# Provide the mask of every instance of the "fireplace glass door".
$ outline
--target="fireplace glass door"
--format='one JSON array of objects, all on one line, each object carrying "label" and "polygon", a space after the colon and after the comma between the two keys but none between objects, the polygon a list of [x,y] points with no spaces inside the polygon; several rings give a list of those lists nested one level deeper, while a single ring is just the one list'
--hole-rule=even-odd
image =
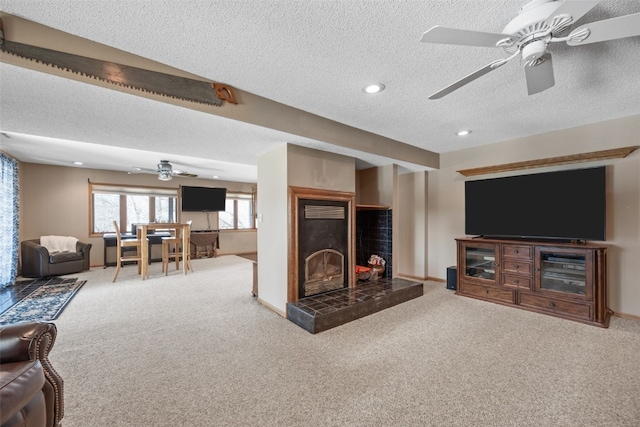
[{"label": "fireplace glass door", "polygon": [[309,256],[305,261],[305,296],[307,296],[344,287],[344,257],[340,252],[330,249],[326,249],[317,252]]}]

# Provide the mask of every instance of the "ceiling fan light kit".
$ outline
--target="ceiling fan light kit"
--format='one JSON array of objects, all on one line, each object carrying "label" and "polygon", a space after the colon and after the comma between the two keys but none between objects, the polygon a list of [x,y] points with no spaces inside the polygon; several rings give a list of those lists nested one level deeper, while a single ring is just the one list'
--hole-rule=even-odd
[{"label": "ceiling fan light kit", "polygon": [[172,173],[173,169],[171,164],[166,160],[162,160],[157,164],[158,170],[158,179],[164,181],[168,181],[172,179]]},{"label": "ceiling fan light kit", "polygon": [[172,179],[172,176],[170,172],[162,171],[158,173],[158,179],[164,181],[168,181]]},{"label": "ceiling fan light kit", "polygon": [[551,54],[546,50],[550,42],[566,42],[569,46],[573,46],[636,36],[640,36],[640,13],[613,18],[582,25],[566,35],[572,25],[598,4],[601,0],[533,0],[523,6],[516,17],[506,25],[501,33],[490,33],[435,26],[423,34],[421,41],[427,43],[446,44],[502,48],[510,57],[496,60],[430,96],[429,99],[438,99],[456,90],[487,73],[496,69],[517,56],[521,57],[524,65],[528,94],[532,95],[553,87],[555,83]]},{"label": "ceiling fan light kit", "polygon": [[531,64],[532,67],[537,59],[541,57],[545,52],[548,43],[543,40],[536,40],[522,47],[522,58],[525,62],[525,64]]}]

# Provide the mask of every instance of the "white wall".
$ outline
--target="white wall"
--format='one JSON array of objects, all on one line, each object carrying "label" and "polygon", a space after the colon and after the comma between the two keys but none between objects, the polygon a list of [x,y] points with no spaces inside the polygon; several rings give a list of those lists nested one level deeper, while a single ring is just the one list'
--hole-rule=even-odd
[{"label": "white wall", "polygon": [[[640,115],[625,118],[502,142],[476,148],[441,154],[441,170],[429,171],[428,188],[428,272],[429,276],[445,279],[446,267],[456,264],[456,253],[455,238],[464,236],[464,177],[455,170],[611,149],[640,144]],[[621,314],[640,316],[640,287],[637,282],[640,275],[640,149],[625,158],[614,160],[575,164],[524,171],[522,173],[540,172],[600,165],[609,165],[607,179],[607,222],[608,268],[610,308]],[[512,172],[482,176],[486,178],[517,174]]]},{"label": "white wall", "polygon": [[284,316],[286,312],[288,273],[287,265],[288,235],[288,229],[287,151],[287,146],[283,145],[258,157],[258,201],[257,205],[258,225],[258,294],[259,300],[280,314]]}]

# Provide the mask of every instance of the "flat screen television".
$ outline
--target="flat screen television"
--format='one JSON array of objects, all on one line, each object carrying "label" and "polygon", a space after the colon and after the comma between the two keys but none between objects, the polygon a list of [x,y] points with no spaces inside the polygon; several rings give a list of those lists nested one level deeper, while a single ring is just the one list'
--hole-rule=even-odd
[{"label": "flat screen television", "polygon": [[605,167],[600,167],[550,172],[465,182],[465,231],[467,235],[475,235],[487,237],[534,238],[569,240],[606,240],[606,208]]},{"label": "flat screen television", "polygon": [[181,201],[182,199],[182,212],[201,212],[224,211],[226,202],[226,188],[197,187],[193,186],[182,186]]}]

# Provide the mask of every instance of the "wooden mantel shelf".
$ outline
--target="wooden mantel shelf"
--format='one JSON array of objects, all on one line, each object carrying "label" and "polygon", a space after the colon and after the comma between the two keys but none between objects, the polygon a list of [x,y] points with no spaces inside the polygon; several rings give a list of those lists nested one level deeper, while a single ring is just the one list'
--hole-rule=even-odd
[{"label": "wooden mantel shelf", "polygon": [[640,146],[631,146],[627,147],[563,156],[528,161],[509,163],[498,165],[459,170],[457,172],[465,176],[472,176],[502,172],[527,169],[550,166],[575,163],[597,161],[611,159],[624,158],[640,147]]}]

